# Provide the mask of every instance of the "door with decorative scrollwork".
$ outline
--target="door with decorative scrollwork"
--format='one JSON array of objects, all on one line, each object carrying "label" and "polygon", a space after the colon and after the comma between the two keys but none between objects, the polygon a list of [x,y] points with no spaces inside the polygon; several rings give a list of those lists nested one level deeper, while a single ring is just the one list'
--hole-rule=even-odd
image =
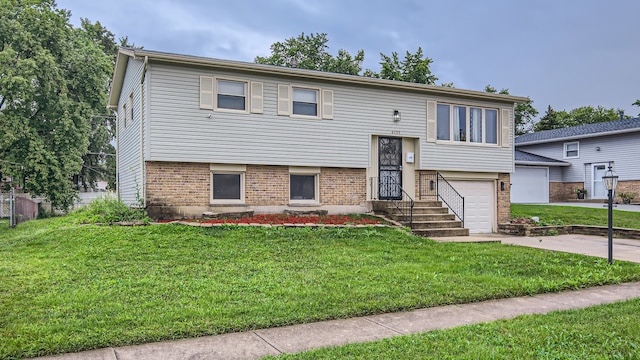
[{"label": "door with decorative scrollwork", "polygon": [[402,184],[402,138],[379,137],[378,142],[378,157],[379,161],[378,166],[378,195],[380,200],[402,200],[402,194],[401,188]]}]

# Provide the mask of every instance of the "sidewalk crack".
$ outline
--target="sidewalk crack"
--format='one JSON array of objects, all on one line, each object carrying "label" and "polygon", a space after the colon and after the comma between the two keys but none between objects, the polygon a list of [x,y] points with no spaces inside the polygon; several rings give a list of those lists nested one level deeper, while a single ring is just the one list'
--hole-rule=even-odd
[{"label": "sidewalk crack", "polygon": [[259,334],[255,331],[252,331],[252,333],[262,340],[267,344],[270,346],[280,354],[281,354],[284,352],[278,348],[264,337]]},{"label": "sidewalk crack", "polygon": [[396,329],[386,325],[378,322],[372,319],[368,318],[364,318],[364,320],[371,322],[375,324],[391,331],[399,335],[404,335],[406,334]]}]

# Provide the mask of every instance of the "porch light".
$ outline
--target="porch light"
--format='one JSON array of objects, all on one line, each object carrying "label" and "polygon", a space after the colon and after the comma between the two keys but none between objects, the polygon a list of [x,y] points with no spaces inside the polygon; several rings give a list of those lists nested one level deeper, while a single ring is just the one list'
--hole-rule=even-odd
[{"label": "porch light", "polygon": [[608,263],[611,264],[613,263],[613,249],[612,251],[613,244],[612,215],[613,193],[617,185],[618,177],[612,169],[610,164],[608,170],[602,178],[603,183],[605,187],[608,191]]},{"label": "porch light", "polygon": [[401,119],[401,115],[399,111],[400,110],[394,110],[393,113],[393,121],[396,122],[400,121]]}]

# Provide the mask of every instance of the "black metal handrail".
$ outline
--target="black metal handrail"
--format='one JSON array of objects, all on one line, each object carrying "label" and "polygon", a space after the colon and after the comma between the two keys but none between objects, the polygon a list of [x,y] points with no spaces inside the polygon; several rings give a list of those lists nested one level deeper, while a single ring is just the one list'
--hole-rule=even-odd
[{"label": "black metal handrail", "polygon": [[426,197],[431,197],[442,201],[462,223],[462,227],[464,227],[464,198],[438,171],[434,174],[426,174],[420,173],[419,178],[419,199],[422,199]]},{"label": "black metal handrail", "polygon": [[384,189],[382,193],[390,195],[380,200],[389,200],[400,213],[403,219],[409,219],[409,228],[413,229],[413,210],[415,203],[414,199],[404,190],[394,177],[386,177],[380,178],[374,177],[370,178],[371,195],[373,200],[379,199],[380,189]]}]

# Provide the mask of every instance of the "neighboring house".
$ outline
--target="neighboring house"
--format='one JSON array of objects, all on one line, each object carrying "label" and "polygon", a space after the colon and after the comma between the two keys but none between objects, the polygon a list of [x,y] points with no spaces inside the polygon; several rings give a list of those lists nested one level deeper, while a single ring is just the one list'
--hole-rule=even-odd
[{"label": "neighboring house", "polygon": [[[288,209],[317,209],[335,213],[361,213],[372,209],[372,201],[398,198],[401,188],[415,200],[431,198],[437,171],[465,198],[465,227],[474,232],[496,232],[498,223],[509,220],[509,178],[514,166],[513,130],[513,105],[528,99],[513,96],[339,74],[158,52],[141,49],[119,49],[108,106],[117,112],[117,174],[119,198],[128,204],[146,206],[151,216],[159,218],[201,216],[203,212],[219,212],[250,209],[258,213],[278,213]],[[378,185],[394,183],[394,188]]]},{"label": "neighboring house", "polygon": [[532,133],[516,137],[515,172],[512,177],[511,201],[515,203],[538,203],[557,202],[577,199],[576,189],[583,189],[587,191],[585,199],[607,199],[607,192],[602,183],[602,177],[611,165],[619,177],[617,192],[640,192],[640,118],[635,118]]}]

